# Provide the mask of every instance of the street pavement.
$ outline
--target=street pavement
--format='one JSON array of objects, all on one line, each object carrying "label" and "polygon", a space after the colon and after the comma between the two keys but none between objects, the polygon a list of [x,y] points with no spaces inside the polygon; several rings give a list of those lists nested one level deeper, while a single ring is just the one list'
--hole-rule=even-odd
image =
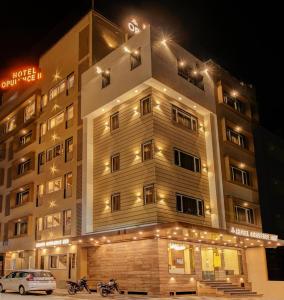
[{"label": "street pavement", "polygon": [[[159,300],[157,299],[166,300],[217,300],[215,299],[222,300],[273,300],[275,299],[260,297],[238,298],[228,298],[197,296],[179,296],[173,297],[153,298],[145,296],[141,296],[117,295],[112,295],[109,297],[103,298],[98,294],[94,293],[90,295],[86,293],[79,293],[73,296],[68,295],[64,290],[60,291],[57,291],[52,295],[47,296],[45,293],[33,293],[23,296],[22,296],[17,293],[9,292],[3,293],[5,294],[0,294],[0,300],[44,300],[42,299],[51,300],[72,300],[70,299],[77,300],[103,300],[101,299],[110,300]],[[274,300],[279,300],[278,298]]]}]

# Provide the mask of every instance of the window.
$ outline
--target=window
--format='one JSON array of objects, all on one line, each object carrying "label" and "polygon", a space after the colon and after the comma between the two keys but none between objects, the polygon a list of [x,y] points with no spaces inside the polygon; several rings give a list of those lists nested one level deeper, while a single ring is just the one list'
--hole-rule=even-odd
[{"label": "window", "polygon": [[139,48],[130,53],[130,60],[131,70],[135,69],[136,68],[140,65],[141,65],[142,60],[141,59],[141,48]]},{"label": "window", "polygon": [[120,193],[115,193],[111,195],[111,210],[112,212],[117,211],[121,210],[120,209]]},{"label": "window", "polygon": [[44,216],[43,223],[43,229],[47,229],[56,227],[60,226],[61,222],[61,213],[55,213],[50,215]]},{"label": "window", "polygon": [[11,118],[7,121],[6,127],[6,131],[7,133],[13,131],[16,127],[16,118],[15,116]]},{"label": "window", "polygon": [[41,173],[43,171],[43,167],[45,163],[45,153],[44,151],[38,154],[38,173]]},{"label": "window", "polygon": [[72,103],[71,105],[69,105],[66,109],[66,128],[68,128],[72,126],[73,124],[74,111],[74,107]]},{"label": "window", "polygon": [[110,69],[106,70],[105,72],[103,72],[101,76],[102,76],[102,88],[103,88],[107,87],[110,83]]},{"label": "window", "polygon": [[74,78],[74,73],[71,73],[71,74],[67,76],[67,95],[69,94],[69,90],[71,90],[73,88],[74,84],[75,76]]},{"label": "window", "polygon": [[239,275],[243,274],[243,266],[242,255],[240,251],[232,249],[223,249],[222,252],[223,252],[224,266],[225,271],[225,275]]},{"label": "window", "polygon": [[46,134],[47,130],[47,124],[45,123],[41,123],[40,126],[40,141],[41,143],[41,138]]},{"label": "window", "polygon": [[67,265],[67,255],[65,254],[63,255],[50,255],[49,258],[49,265],[50,269],[66,269]]},{"label": "window", "polygon": [[120,169],[120,154],[116,154],[112,156],[111,159],[111,172],[119,171]]},{"label": "window", "polygon": [[41,206],[42,202],[41,204],[42,199],[41,199],[44,194],[44,184],[40,184],[38,185],[37,186],[37,192],[36,203],[36,207],[37,207]]},{"label": "window", "polygon": [[247,148],[247,141],[245,136],[235,131],[228,127],[227,128],[227,137],[228,141],[229,141],[242,147],[243,148]]},{"label": "window", "polygon": [[63,80],[57,84],[52,88],[50,89],[49,94],[49,101],[55,98],[56,97],[60,94],[64,92],[66,88],[66,81],[65,79]]},{"label": "window", "polygon": [[63,235],[70,235],[71,233],[71,221],[72,213],[70,209],[68,210],[63,211]]},{"label": "window", "polygon": [[142,144],[142,161],[146,161],[152,159],[153,159],[153,142],[152,140],[150,141],[146,142]]},{"label": "window", "polygon": [[27,234],[28,225],[27,221],[23,220],[24,221],[19,221],[14,224],[14,236],[18,236],[22,235]]},{"label": "window", "polygon": [[72,160],[73,156],[73,137],[69,138],[65,141],[65,162]]},{"label": "window", "polygon": [[155,203],[155,193],[154,184],[149,185],[145,186],[143,188],[143,193],[144,205]]},{"label": "window", "polygon": [[54,179],[47,182],[47,193],[51,193],[61,190],[62,186],[62,178],[60,177],[55,179]]},{"label": "window", "polygon": [[194,264],[194,253],[193,248],[191,245],[180,243],[179,243],[172,242],[168,244],[168,257],[169,269],[169,273],[178,274],[193,274],[195,273]]},{"label": "window", "polygon": [[141,100],[140,101],[140,108],[141,116],[143,116],[149,113],[151,113],[152,109],[151,101],[151,97],[147,96],[149,97],[144,98]]},{"label": "window", "polygon": [[67,198],[72,196],[72,172],[70,172],[64,175],[64,197]]},{"label": "window", "polygon": [[5,143],[1,143],[0,146],[0,160],[4,160],[6,155],[6,144]]},{"label": "window", "polygon": [[34,100],[26,106],[24,110],[24,122],[26,122],[32,118],[35,114],[36,110],[35,102]]},{"label": "window", "polygon": [[184,79],[193,84],[199,88],[203,90],[204,90],[204,86],[203,77],[199,70],[200,69],[198,65],[194,66],[196,67],[191,67],[187,65],[186,64],[182,59],[178,59],[177,61],[177,65],[178,75],[182,77]]},{"label": "window", "polygon": [[248,223],[249,224],[255,224],[254,211],[252,208],[247,208],[239,206],[235,206],[235,217],[238,222]]},{"label": "window", "polygon": [[59,113],[53,117],[49,119],[48,120],[48,130],[49,130],[57,126],[62,123],[63,123],[64,119],[64,112],[61,112]]},{"label": "window", "polygon": [[51,148],[47,149],[46,154],[46,160],[47,162],[50,161],[55,158],[61,155],[62,154],[63,146],[62,144],[59,144]]},{"label": "window", "polygon": [[37,219],[36,229],[38,233],[39,232],[43,230],[43,218],[41,217]]},{"label": "window", "polygon": [[119,114],[118,112],[110,116],[110,130],[112,131],[119,128]]},{"label": "window", "polygon": [[248,171],[240,169],[234,166],[231,166],[231,177],[232,181],[233,181],[246,185],[250,185],[250,175]]},{"label": "window", "polygon": [[174,149],[174,157],[175,165],[190,170],[194,172],[200,172],[200,158],[197,157],[190,154],[188,154],[180,150],[176,149]]},{"label": "window", "polygon": [[245,111],[245,104],[236,98],[230,96],[226,94],[224,94],[223,101],[225,103],[229,106],[233,108],[235,110],[241,113],[244,113]]},{"label": "window", "polygon": [[40,103],[41,107],[41,111],[43,111],[44,107],[47,105],[48,99],[47,95],[45,94],[41,96],[41,102]]},{"label": "window", "polygon": [[204,214],[203,202],[202,200],[187,196],[180,194],[176,194],[176,208],[178,212],[184,213],[197,216],[203,216]]},{"label": "window", "polygon": [[29,188],[26,189],[22,191],[18,191],[20,192],[16,193],[15,206],[19,206],[23,204],[29,200],[29,192],[30,192]]},{"label": "window", "polygon": [[29,143],[30,141],[31,143],[32,135],[32,130],[29,131],[29,132],[22,136],[20,136],[19,142],[20,140],[20,145],[24,145]]},{"label": "window", "polygon": [[23,162],[18,165],[17,174],[19,175],[24,174],[24,173],[29,171],[31,168],[32,164],[31,159],[29,159]]},{"label": "window", "polygon": [[180,125],[193,131],[197,131],[198,119],[190,114],[174,106],[172,108],[172,115],[173,121]]}]

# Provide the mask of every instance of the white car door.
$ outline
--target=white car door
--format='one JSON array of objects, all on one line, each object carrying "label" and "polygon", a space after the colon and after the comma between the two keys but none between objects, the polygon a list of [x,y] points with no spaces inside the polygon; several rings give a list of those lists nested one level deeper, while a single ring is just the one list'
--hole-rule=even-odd
[{"label": "white car door", "polygon": [[16,272],[11,272],[10,274],[5,277],[5,279],[3,279],[3,289],[8,290],[10,290],[12,287],[13,286],[12,282],[14,275],[15,277]]}]

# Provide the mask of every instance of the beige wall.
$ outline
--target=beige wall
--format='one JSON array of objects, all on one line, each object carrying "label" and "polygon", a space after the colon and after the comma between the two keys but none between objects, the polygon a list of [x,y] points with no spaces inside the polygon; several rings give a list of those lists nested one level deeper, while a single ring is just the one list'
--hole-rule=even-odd
[{"label": "beige wall", "polygon": [[252,289],[260,294],[263,294],[265,299],[272,300],[283,300],[284,294],[284,281],[268,281],[267,266],[266,257],[264,248],[258,247],[260,248],[252,248],[246,250],[246,255],[248,274],[248,279],[252,284]]}]

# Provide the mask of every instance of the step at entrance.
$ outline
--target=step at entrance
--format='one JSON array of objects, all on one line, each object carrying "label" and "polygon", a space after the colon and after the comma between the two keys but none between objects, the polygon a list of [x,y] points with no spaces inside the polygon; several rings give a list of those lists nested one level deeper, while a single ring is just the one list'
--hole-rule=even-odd
[{"label": "step at entrance", "polygon": [[209,281],[205,280],[207,281],[199,281],[197,285],[198,289],[198,294],[204,296],[213,296],[240,297],[238,298],[247,297],[260,297],[263,295],[258,294],[250,289],[246,287],[242,287],[242,286],[225,281]]}]

